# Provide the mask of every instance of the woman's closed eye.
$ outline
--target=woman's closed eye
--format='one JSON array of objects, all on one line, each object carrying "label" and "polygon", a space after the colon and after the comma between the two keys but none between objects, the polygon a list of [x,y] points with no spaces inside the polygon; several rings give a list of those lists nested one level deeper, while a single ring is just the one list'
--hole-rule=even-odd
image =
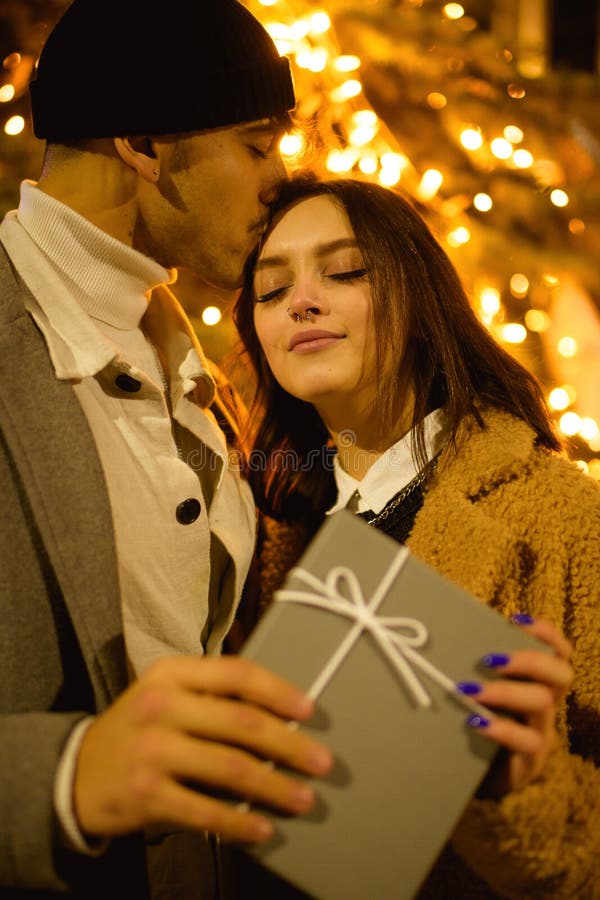
[{"label": "woman's closed eye", "polygon": [[256,303],[264,303],[276,299],[280,297],[289,289],[290,285],[287,285],[275,288],[268,291],[263,294],[256,294]]},{"label": "woman's closed eye", "polygon": [[367,275],[367,268],[358,268],[340,272],[336,272],[328,274],[326,272],[326,277],[338,281],[343,281],[348,282],[360,280]]},{"label": "woman's closed eye", "polygon": [[[367,268],[354,268],[342,271],[324,272],[322,277],[326,279],[338,282],[352,283],[361,280],[367,276]],[[284,284],[273,288],[261,294],[257,292],[256,299],[256,303],[265,303],[274,300],[280,299],[292,286],[292,284]]]}]

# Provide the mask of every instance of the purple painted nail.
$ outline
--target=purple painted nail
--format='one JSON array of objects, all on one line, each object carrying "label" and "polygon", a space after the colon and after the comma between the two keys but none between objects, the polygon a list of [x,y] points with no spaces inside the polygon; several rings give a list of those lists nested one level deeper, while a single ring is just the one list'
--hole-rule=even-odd
[{"label": "purple painted nail", "polygon": [[511,620],[515,623],[521,625],[530,625],[534,623],[534,618],[530,615],[526,613],[519,613],[512,615]]},{"label": "purple painted nail", "polygon": [[470,727],[477,728],[485,728],[489,726],[490,722],[485,716],[478,714],[472,714],[467,718],[466,722]]},{"label": "purple painted nail", "polygon": [[474,682],[470,682],[457,682],[456,687],[459,692],[465,695],[475,695],[480,693],[482,689],[481,683]]},{"label": "purple painted nail", "polygon": [[501,667],[507,665],[510,661],[510,657],[508,654],[500,653],[492,653],[484,656],[481,661],[483,665],[492,668]]}]

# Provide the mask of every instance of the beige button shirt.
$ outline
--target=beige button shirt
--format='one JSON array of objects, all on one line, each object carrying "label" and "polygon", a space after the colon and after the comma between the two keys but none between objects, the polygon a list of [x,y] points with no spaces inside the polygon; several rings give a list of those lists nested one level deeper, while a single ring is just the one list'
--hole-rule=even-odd
[{"label": "beige button shirt", "polygon": [[[233,618],[254,547],[255,515],[250,491],[228,459],[224,438],[208,408],[216,390],[196,339],[179,305],[166,287],[176,275],[109,236],[29,182],[22,183],[19,211],[10,213],[0,226],[0,236],[17,270],[33,294],[27,309],[44,336],[58,379],[71,381],[93,433],[107,482],[113,514],[121,590],[124,632],[131,675],[138,674],[158,657],[168,654],[218,652]],[[82,853],[102,853],[107,842],[90,847],[80,833],[72,807],[72,784],[79,745],[91,720],[84,720],[74,729],[64,750],[54,783],[54,802],[66,845]],[[170,375],[168,389],[154,347],[161,353]],[[176,515],[182,503],[191,516]]]},{"label": "beige button shirt", "polygon": [[[166,284],[174,280],[175,274],[102,232],[77,213],[40,191],[33,183],[24,182],[18,213],[9,214],[2,227],[2,238],[18,270],[36,299],[29,310],[46,340],[58,379],[70,380],[91,426],[105,473],[113,512],[121,584],[124,630],[131,671],[137,674],[164,654],[218,652],[234,615],[254,546],[255,515],[250,491],[228,459],[224,437],[208,407],[214,396],[214,383],[190,326]],[[152,344],[158,347],[170,375],[168,397]],[[188,513],[199,508],[199,516],[186,524],[182,523],[181,504]]]}]

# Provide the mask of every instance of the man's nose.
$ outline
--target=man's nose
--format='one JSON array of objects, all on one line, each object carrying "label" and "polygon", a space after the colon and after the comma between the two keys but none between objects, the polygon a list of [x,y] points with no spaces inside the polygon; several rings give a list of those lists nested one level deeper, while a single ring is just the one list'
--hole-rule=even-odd
[{"label": "man's nose", "polygon": [[273,156],[269,170],[268,176],[262,189],[259,196],[262,203],[269,206],[274,200],[276,195],[276,189],[279,182],[284,179],[287,173],[279,151],[277,151]]}]

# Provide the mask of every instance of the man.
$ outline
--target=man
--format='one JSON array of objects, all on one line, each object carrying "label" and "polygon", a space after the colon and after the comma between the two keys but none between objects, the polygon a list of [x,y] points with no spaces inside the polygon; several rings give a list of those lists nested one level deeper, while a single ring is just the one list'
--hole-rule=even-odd
[{"label": "man", "polygon": [[226,443],[217,421],[227,417],[214,368],[205,360],[184,314],[167,287],[181,266],[223,289],[239,286],[246,256],[262,232],[274,183],[283,174],[277,144],[294,101],[290,69],[259,22],[236,0],[171,1],[161,12],[142,0],[74,0],[45,43],[31,91],[34,132],[48,143],[41,178],[22,185],[21,202],[0,226],[0,489],[5,518],[0,540],[0,897],[39,897],[61,890],[78,897],[214,897],[219,885],[205,831],[238,841],[265,841],[272,831],[263,815],[230,799],[242,798],[293,813],[309,810],[315,798],[306,783],[264,764],[265,759],[311,774],[324,774],[331,765],[330,752],[285,725],[311,715],[311,702],[293,686],[245,660],[217,655],[233,618],[253,549],[254,511],[248,487],[229,464]]}]

